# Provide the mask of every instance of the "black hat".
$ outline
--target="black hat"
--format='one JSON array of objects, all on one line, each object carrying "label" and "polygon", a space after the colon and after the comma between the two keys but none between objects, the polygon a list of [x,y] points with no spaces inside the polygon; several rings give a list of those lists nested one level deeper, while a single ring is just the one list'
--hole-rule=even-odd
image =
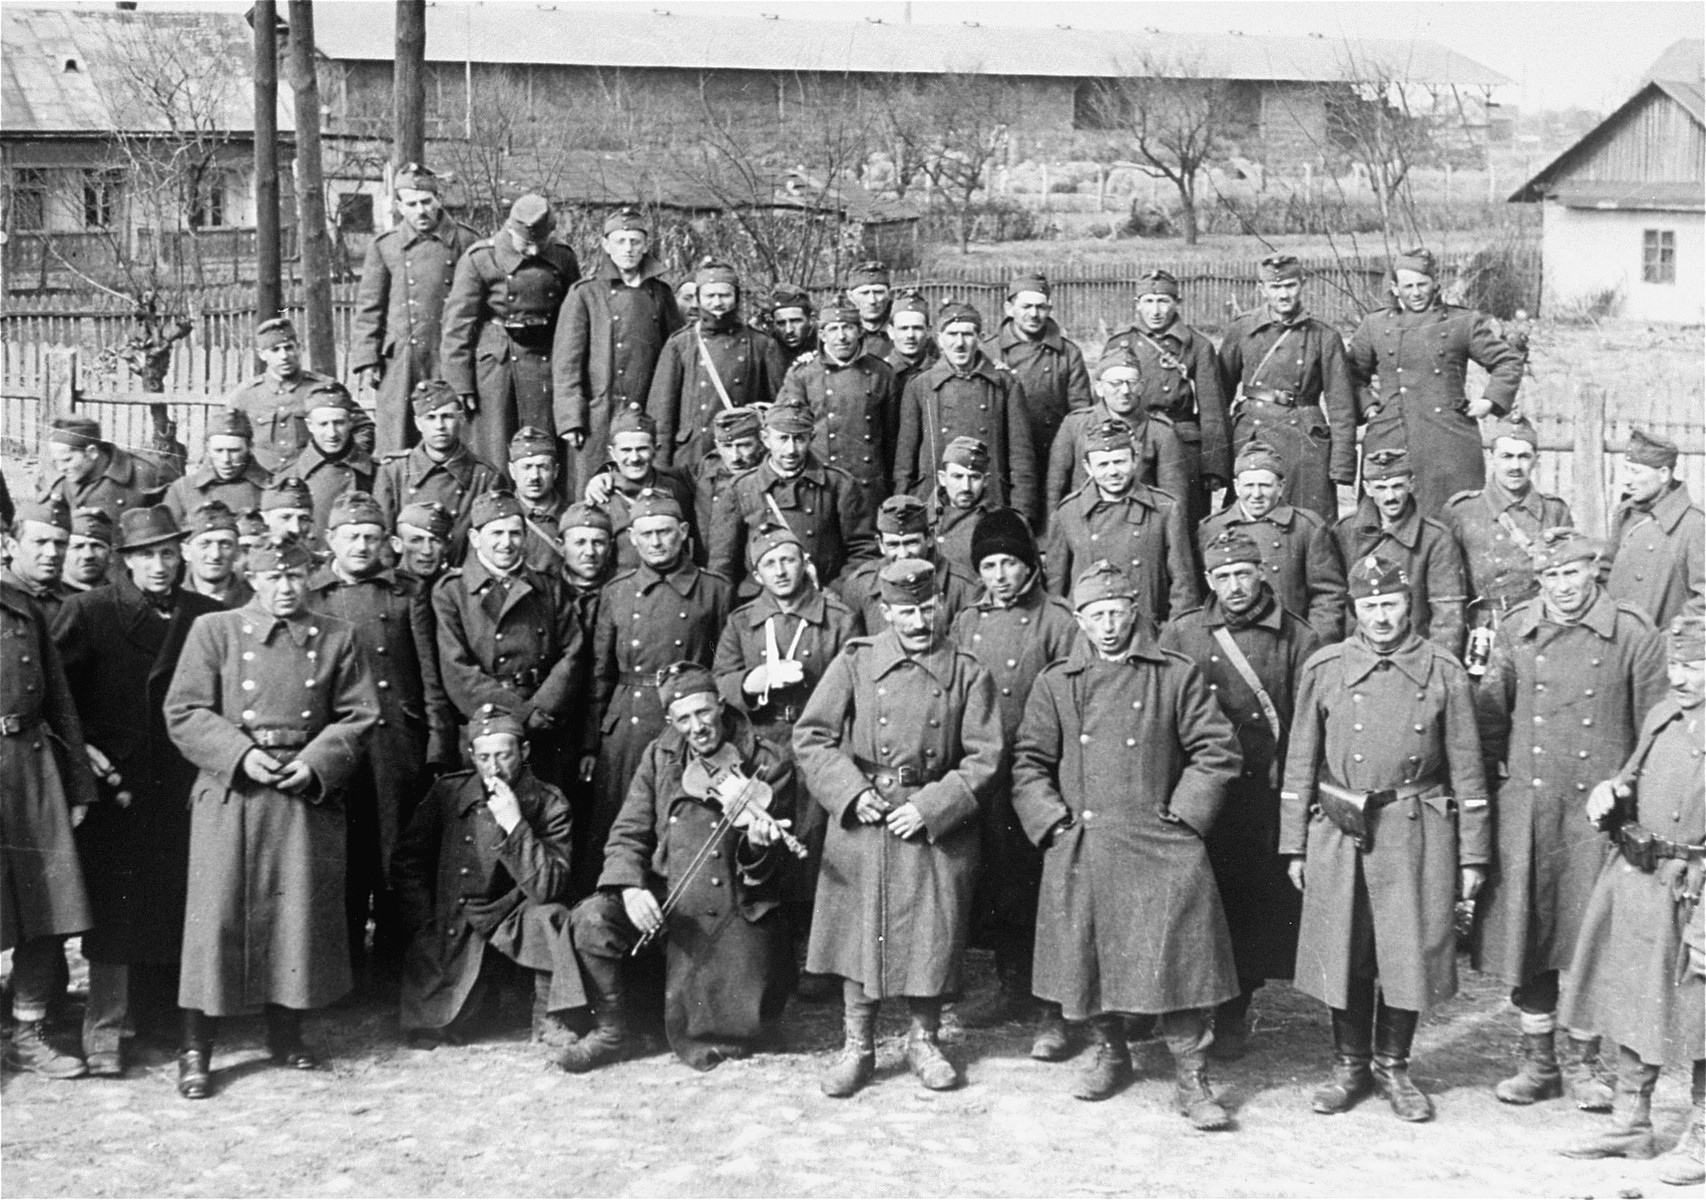
[{"label": "black hat", "polygon": [[980,566],[986,556],[998,553],[1010,554],[1034,570],[1039,566],[1039,556],[1035,539],[1024,517],[1018,511],[1008,508],[997,508],[989,511],[980,516],[975,526],[971,540],[971,559],[974,566]]}]

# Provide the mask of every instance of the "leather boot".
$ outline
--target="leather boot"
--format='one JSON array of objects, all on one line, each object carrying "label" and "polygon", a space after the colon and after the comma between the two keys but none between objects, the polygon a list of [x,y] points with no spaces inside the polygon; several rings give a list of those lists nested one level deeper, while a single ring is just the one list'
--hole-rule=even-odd
[{"label": "leather boot", "polygon": [[1072,1092],[1075,1098],[1086,1101],[1100,1101],[1108,1098],[1130,1081],[1133,1071],[1129,1048],[1126,1040],[1123,1016],[1099,1016],[1091,1022],[1094,1041],[1090,1059],[1081,1072]]},{"label": "leather boot", "polygon": [[1045,1002],[1042,1017],[1038,1024],[1030,1051],[1031,1058],[1043,1061],[1061,1061],[1070,1056],[1071,1042],[1069,1029],[1059,1005]]},{"label": "leather boot", "polygon": [[1614,1088],[1605,1081],[1600,1070],[1601,1038],[1582,1039],[1568,1035],[1558,1047],[1558,1055],[1562,1077],[1569,1096],[1580,1110],[1592,1112],[1607,1112],[1611,1111]]},{"label": "leather boot", "polygon": [[1523,1063],[1516,1074],[1499,1082],[1495,1087],[1495,1097],[1502,1102],[1515,1105],[1527,1105],[1562,1096],[1563,1079],[1556,1054],[1555,1033],[1523,1033]]},{"label": "leather boot", "polygon": [[177,1089],[181,1097],[190,1100],[206,1100],[211,1094],[211,1053],[216,1020],[197,1010],[187,1009],[183,1012],[183,1033],[178,1063],[179,1071]]},{"label": "leather boot", "polygon": [[875,1060],[874,1045],[875,1007],[871,1006],[855,1010],[849,1009],[844,1014],[845,1039],[843,1048],[822,1075],[820,1085],[824,1095],[833,1098],[851,1097],[869,1083],[874,1074]]},{"label": "leather boot", "polygon": [[1564,1156],[1576,1159],[1597,1159],[1608,1158],[1651,1159],[1655,1154],[1650,1110],[1651,1096],[1661,1068],[1643,1063],[1633,1051],[1620,1047],[1617,1083],[1613,1103],[1611,1127],[1595,1137],[1562,1150]]},{"label": "leather boot", "polygon": [[583,1037],[558,1049],[556,1064],[569,1073],[585,1073],[599,1066],[617,1061],[626,1055],[629,1039],[620,976],[621,964],[617,961],[588,954],[583,960],[582,965],[596,1026]]},{"label": "leather boot", "polygon": [[1206,1053],[1201,1050],[1188,1053],[1175,1055],[1176,1081],[1175,1102],[1179,1112],[1187,1117],[1193,1128],[1202,1131],[1224,1130],[1230,1126],[1230,1117],[1214,1096],[1210,1088],[1206,1067]]},{"label": "leather boot", "polygon": [[1706,1109],[1706,1061],[1697,1060],[1693,1065],[1692,1105],[1687,1124],[1678,1143],[1657,1161],[1658,1176],[1662,1182],[1674,1186],[1692,1186],[1706,1182],[1706,1128],[1703,1124],[1703,1113]]},{"label": "leather boot", "polygon": [[301,1034],[302,1011],[269,1004],[265,1009],[266,1043],[274,1064],[297,1070],[315,1070],[321,1065],[318,1056],[304,1044]]},{"label": "leather boot", "polygon": [[1405,1122],[1427,1122],[1434,1116],[1431,1100],[1414,1084],[1409,1075],[1409,1056],[1419,1015],[1416,1011],[1390,1008],[1382,1001],[1376,1007],[1374,1060],[1371,1072],[1375,1088],[1388,1100],[1395,1115]]},{"label": "leather boot", "polygon": [[549,996],[551,984],[551,973],[546,971],[534,971],[534,995],[531,1016],[530,1041],[556,1050],[576,1040],[578,1036],[563,1018],[560,1012],[554,1012],[549,1009]]},{"label": "leather boot", "polygon": [[16,1020],[6,1050],[6,1062],[13,1069],[35,1073],[49,1079],[66,1080],[82,1077],[88,1072],[84,1059],[62,1052],[53,1046],[48,1037],[48,1021],[43,1020]]},{"label": "leather boot", "polygon": [[916,1010],[911,1013],[911,1025],[906,1042],[905,1055],[909,1067],[922,1085],[929,1090],[940,1091],[954,1089],[961,1081],[958,1070],[942,1051],[937,1038],[939,1026],[939,1010],[930,1011]]},{"label": "leather boot", "polygon": [[1316,1090],[1312,1098],[1312,1110],[1326,1116],[1345,1112],[1373,1091],[1373,1081],[1370,1069],[1373,1051],[1373,999],[1371,986],[1364,982],[1354,982],[1347,1000],[1348,1008],[1331,1010],[1335,1050],[1335,1062],[1331,1077]]}]

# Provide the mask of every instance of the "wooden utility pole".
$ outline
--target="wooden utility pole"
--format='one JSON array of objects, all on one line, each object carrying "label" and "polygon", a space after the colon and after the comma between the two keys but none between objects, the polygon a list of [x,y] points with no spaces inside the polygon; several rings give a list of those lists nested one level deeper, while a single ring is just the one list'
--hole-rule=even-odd
[{"label": "wooden utility pole", "polygon": [[254,34],[254,159],[256,214],[257,319],[262,322],[278,315],[282,308],[280,232],[280,203],[278,177],[277,76],[277,16],[275,0],[256,0],[251,16]]},{"label": "wooden utility pole", "polygon": [[426,16],[426,0],[395,0],[395,29],[393,167],[398,169],[410,162],[425,162],[424,135]]},{"label": "wooden utility pole", "polygon": [[315,58],[312,0],[289,0],[289,44],[294,102],[296,150],[295,188],[297,197],[298,231],[306,318],[305,343],[309,368],[330,375],[337,375],[332,315],[330,245],[325,206],[320,133],[320,104]]}]

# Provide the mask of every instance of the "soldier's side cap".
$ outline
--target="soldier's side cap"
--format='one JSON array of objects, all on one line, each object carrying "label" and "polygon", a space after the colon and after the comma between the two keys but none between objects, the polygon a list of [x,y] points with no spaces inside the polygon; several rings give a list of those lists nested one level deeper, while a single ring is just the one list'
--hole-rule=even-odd
[{"label": "soldier's side cap", "polygon": [[1384,448],[1365,454],[1362,467],[1363,481],[1382,480],[1407,475],[1414,475],[1414,469],[1405,450],[1400,448]]},{"label": "soldier's side cap", "polygon": [[272,481],[263,492],[260,507],[263,512],[285,509],[304,509],[311,510],[314,506],[312,492],[305,481],[295,476]]},{"label": "soldier's side cap", "polygon": [[509,736],[521,741],[525,741],[525,730],[522,722],[509,710],[497,704],[488,702],[479,706],[469,724],[469,736],[471,741],[484,737],[499,736]]},{"label": "soldier's side cap", "polygon": [[447,507],[437,501],[413,502],[399,510],[397,521],[398,528],[406,525],[421,530],[441,539],[448,539],[454,525],[454,516]]},{"label": "soldier's side cap", "polygon": [[1395,274],[1399,270],[1407,270],[1433,277],[1437,274],[1437,258],[1430,249],[1418,246],[1403,250],[1392,259],[1392,268]]},{"label": "soldier's side cap", "polygon": [[808,291],[799,285],[788,283],[779,283],[772,289],[769,302],[772,313],[778,313],[786,309],[798,309],[808,317],[813,316],[814,308]]},{"label": "soldier's side cap", "polygon": [[678,502],[669,492],[651,488],[645,488],[629,502],[629,507],[631,523],[647,518],[660,517],[670,517],[678,521],[684,520],[683,512]]},{"label": "soldier's side cap", "polygon": [[1132,450],[1134,446],[1132,430],[1124,421],[1110,419],[1095,424],[1085,431],[1083,444],[1085,453]]},{"label": "soldier's side cap", "polygon": [[1118,369],[1129,369],[1140,374],[1142,370],[1141,361],[1128,344],[1120,343],[1105,350],[1096,363],[1096,375],[1099,380],[1109,372]]},{"label": "soldier's side cap", "polygon": [[625,206],[608,215],[602,223],[602,232],[606,235],[623,231],[635,231],[650,235],[651,225],[639,209],[631,206]]},{"label": "soldier's side cap", "polygon": [[1498,420],[1492,427],[1488,442],[1491,445],[1502,439],[1521,441],[1538,450],[1539,435],[1533,424],[1520,414],[1511,414]]},{"label": "soldier's side cap", "polygon": [[299,336],[295,327],[289,319],[284,317],[275,317],[256,325],[254,339],[257,349],[265,350],[286,342],[299,342]]},{"label": "soldier's side cap", "polygon": [[374,496],[364,491],[351,491],[340,494],[332,503],[327,519],[327,528],[332,529],[347,525],[374,525],[388,531],[389,525],[385,513]]},{"label": "soldier's side cap", "polygon": [[983,325],[982,313],[974,306],[961,300],[947,300],[937,313],[936,328],[943,332],[953,324],[969,323],[981,332]]},{"label": "soldier's side cap", "polygon": [[113,519],[105,509],[94,507],[79,507],[73,512],[71,533],[75,537],[82,537],[102,542],[111,547],[115,540],[115,531]]},{"label": "soldier's side cap", "polygon": [[1296,256],[1287,254],[1274,254],[1265,257],[1259,262],[1258,277],[1261,282],[1276,282],[1288,280],[1300,280],[1304,277],[1301,264]]},{"label": "soldier's side cap", "polygon": [[660,702],[666,710],[675,702],[690,696],[707,693],[717,696],[718,692],[715,677],[709,669],[697,663],[685,660],[676,662],[659,670],[656,680],[656,686]]},{"label": "soldier's side cap", "polygon": [[1015,277],[1010,281],[1005,296],[1010,300],[1025,292],[1037,293],[1047,297],[1052,296],[1052,286],[1046,275],[1041,272],[1029,272]]},{"label": "soldier's side cap", "polygon": [[1678,460],[1679,448],[1675,443],[1641,429],[1631,430],[1626,456],[1629,462],[1653,468],[1674,468]]},{"label": "soldier's side cap", "polygon": [[877,530],[880,534],[901,535],[927,532],[929,527],[927,508],[923,501],[912,495],[903,493],[888,497],[880,504],[876,519]]},{"label": "soldier's side cap", "polygon": [[987,473],[990,467],[991,455],[989,448],[982,440],[965,435],[960,435],[951,440],[943,452],[942,461],[944,465],[953,464],[978,472]]},{"label": "soldier's side cap", "polygon": [[186,535],[178,526],[171,510],[165,504],[127,509],[121,514],[117,547],[122,552],[128,552],[167,542],[181,541]]},{"label": "soldier's side cap", "polygon": [[247,413],[240,409],[232,407],[217,410],[210,414],[206,430],[206,437],[221,436],[238,437],[252,442],[254,435],[252,422]]},{"label": "soldier's side cap", "polygon": [[657,431],[655,420],[642,410],[628,405],[614,414],[610,422],[609,437],[613,440],[618,434],[629,433],[643,433],[655,439]]},{"label": "soldier's side cap", "polygon": [[817,311],[817,321],[820,328],[835,324],[843,324],[858,327],[861,323],[859,312],[856,306],[844,299],[837,299],[825,305]]},{"label": "soldier's side cap", "polygon": [[761,416],[755,408],[748,406],[741,406],[736,408],[719,410],[712,420],[713,436],[716,443],[727,444],[741,438],[758,436],[761,426]]},{"label": "soldier's side cap", "polygon": [[980,566],[986,557],[996,554],[1008,554],[1035,570],[1039,563],[1039,555],[1034,535],[1023,515],[1011,508],[998,508],[987,511],[978,518],[971,539],[971,560],[974,566]]},{"label": "soldier's side cap", "polygon": [[815,419],[812,410],[804,404],[790,403],[777,403],[770,406],[764,414],[764,425],[767,430],[783,433],[810,435],[815,427]]},{"label": "soldier's side cap", "polygon": [[452,385],[443,380],[424,380],[416,384],[411,396],[411,409],[417,415],[424,415],[453,404],[459,408],[461,404],[460,398]]},{"label": "soldier's side cap", "polygon": [[1236,458],[1234,468],[1235,477],[1246,471],[1262,470],[1271,472],[1277,477],[1284,478],[1285,472],[1284,465],[1278,454],[1270,445],[1253,439],[1241,449]]},{"label": "soldier's side cap", "polygon": [[1408,594],[1409,578],[1401,563],[1377,554],[1372,554],[1357,559],[1352,563],[1347,577],[1350,597],[1354,600],[1394,594]]},{"label": "soldier's side cap", "polygon": [[573,528],[590,528],[602,530],[608,534],[614,532],[614,525],[607,511],[600,507],[583,502],[578,502],[569,506],[558,518],[558,530],[564,533]]},{"label": "soldier's side cap", "polygon": [[891,605],[920,605],[933,599],[937,595],[936,570],[931,562],[915,558],[903,558],[891,562],[882,567],[878,574],[879,596],[882,601]]},{"label": "soldier's side cap", "polygon": [[1535,571],[1543,571],[1581,560],[1593,561],[1601,557],[1605,548],[1602,542],[1573,527],[1558,527],[1542,531],[1534,541],[1531,556]]},{"label": "soldier's side cap", "polygon": [[511,438],[508,449],[508,461],[514,463],[529,458],[543,455],[552,457],[554,462],[557,444],[549,432],[534,426],[522,426]]},{"label": "soldier's side cap", "polygon": [[79,416],[54,417],[50,429],[48,441],[79,448],[102,444],[102,430],[99,422],[92,418]]},{"label": "soldier's side cap", "polygon": [[1071,602],[1074,609],[1079,610],[1090,604],[1111,599],[1134,599],[1136,590],[1126,573],[1104,558],[1093,563],[1078,576],[1073,585]]},{"label": "soldier's side cap", "polygon": [[509,210],[508,223],[536,239],[541,239],[552,231],[556,222],[549,203],[545,197],[536,193],[527,193],[516,199]]},{"label": "soldier's side cap", "polygon": [[897,291],[891,299],[890,308],[890,317],[891,323],[895,314],[902,312],[912,312],[924,315],[927,319],[929,315],[927,299],[917,289],[904,288]]},{"label": "soldier's side cap", "polygon": [[404,190],[421,191],[436,195],[440,192],[440,181],[438,175],[429,168],[418,162],[410,162],[399,169],[393,177],[393,190],[397,192]]},{"label": "soldier's side cap", "polygon": [[309,411],[325,408],[336,409],[354,415],[360,411],[360,407],[346,387],[340,383],[333,381],[326,381],[315,385],[309,390],[305,402],[305,408]]},{"label": "soldier's side cap", "polygon": [[800,539],[788,525],[772,521],[753,530],[748,539],[747,556],[749,566],[755,568],[769,552],[781,546],[788,545],[802,546]]},{"label": "soldier's side cap", "polygon": [[184,532],[188,538],[193,539],[209,532],[225,531],[234,534],[238,533],[238,517],[229,506],[218,500],[209,500],[199,505],[187,516]]},{"label": "soldier's side cap", "polygon": [[258,572],[304,569],[312,567],[316,561],[313,552],[305,542],[294,534],[267,535],[260,538],[248,552],[248,568],[251,573]]},{"label": "soldier's side cap", "polygon": [[848,273],[846,285],[848,289],[873,285],[889,286],[892,281],[890,270],[885,263],[875,260],[868,260],[854,265]]},{"label": "soldier's side cap", "polygon": [[470,528],[480,529],[494,521],[514,517],[519,518],[525,515],[523,507],[514,493],[506,490],[490,490],[475,498],[470,508]]},{"label": "soldier's side cap", "polygon": [[73,527],[71,508],[63,497],[56,493],[44,499],[22,499],[15,502],[14,523],[29,521],[54,527],[70,533]]},{"label": "soldier's side cap", "polygon": [[1706,660],[1706,618],[1698,615],[1678,615],[1671,623],[1667,631],[1667,650],[1669,661],[1677,663],[1696,663]]},{"label": "soldier's side cap", "polygon": [[1145,295],[1165,295],[1175,298],[1180,297],[1180,288],[1177,278],[1170,272],[1163,269],[1151,269],[1139,277],[1137,296],[1141,297]]},{"label": "soldier's side cap", "polygon": [[739,274],[734,266],[718,259],[707,257],[700,262],[695,270],[694,281],[697,286],[702,288],[708,284],[727,284],[739,287]]},{"label": "soldier's side cap", "polygon": [[1210,572],[1233,563],[1246,563],[1261,564],[1263,560],[1259,546],[1252,537],[1238,529],[1228,529],[1219,534],[1203,547],[1204,569]]},{"label": "soldier's side cap", "polygon": [[268,528],[259,508],[247,508],[236,515],[237,532],[240,541],[245,538],[258,539],[268,535]]}]

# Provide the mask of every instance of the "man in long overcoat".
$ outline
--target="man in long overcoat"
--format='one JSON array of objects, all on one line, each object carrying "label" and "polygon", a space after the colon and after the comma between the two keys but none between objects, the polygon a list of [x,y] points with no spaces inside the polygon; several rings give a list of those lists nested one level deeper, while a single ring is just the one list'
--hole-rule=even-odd
[{"label": "man in long overcoat", "polygon": [[[1437,517],[1446,501],[1460,491],[1481,487],[1484,477],[1479,419],[1490,414],[1502,417],[1514,404],[1523,373],[1524,356],[1500,336],[1486,314],[1446,303],[1440,297],[1437,262],[1431,251],[1417,247],[1394,258],[1393,303],[1364,317],[1347,345],[1347,359],[1358,394],[1359,419],[1367,424],[1363,447],[1364,456],[1383,449],[1405,448],[1418,466],[1416,497],[1424,517]],[[1471,360],[1487,370],[1490,377],[1483,395],[1471,403],[1465,396],[1467,365]]]},{"label": "man in long overcoat", "polygon": [[314,534],[323,537],[331,507],[339,496],[352,491],[367,493],[372,489],[377,467],[371,456],[353,441],[354,418],[361,411],[349,392],[340,384],[332,383],[315,387],[304,400],[309,441],[300,453],[278,469],[278,478],[298,478],[308,486],[312,501]]},{"label": "man in long overcoat", "polygon": [[978,868],[981,817],[1006,766],[996,686],[977,660],[949,642],[936,617],[936,570],[923,560],[902,559],[886,565],[880,574],[882,612],[890,628],[876,637],[852,639],[826,672],[795,727],[793,750],[811,796],[829,815],[807,966],[808,971],[842,976],[846,1044],[820,1082],[827,1096],[848,1097],[868,1083],[874,1070],[874,1025],[883,998],[904,997],[911,1020],[905,1058],[920,1082],[932,1091],[953,1088],[961,1077],[937,1043],[941,1005],[958,992]]},{"label": "man in long overcoat", "polygon": [[1161,631],[1157,644],[1191,659],[1204,674],[1217,703],[1237,733],[1243,762],[1207,844],[1232,941],[1239,995],[1216,1008],[1214,1057],[1233,1060],[1243,1054],[1250,1031],[1248,1014],[1253,995],[1267,980],[1293,978],[1301,906],[1287,873],[1287,860],[1278,854],[1280,807],[1278,791],[1292,715],[1295,685],[1304,664],[1323,641],[1298,614],[1285,608],[1263,571],[1263,549],[1242,530],[1232,530],[1205,544],[1203,554],[1210,595],[1203,607],[1175,617]]},{"label": "man in long overcoat", "polygon": [[271,475],[253,456],[254,432],[250,417],[238,408],[225,408],[209,413],[202,462],[167,487],[162,501],[172,512],[181,528],[188,516],[203,504],[215,500],[222,502],[235,513],[258,506],[263,492],[271,480]]},{"label": "man in long overcoat", "polygon": [[1576,1106],[1599,1112],[1610,1106],[1611,1095],[1595,1073],[1597,1029],[1570,1030],[1561,1056],[1555,1042],[1560,973],[1568,969],[1591,890],[1609,846],[1582,826],[1580,803],[1588,789],[1616,772],[1633,748],[1645,714],[1665,695],[1664,639],[1636,607],[1614,600],[1594,579],[1601,544],[1571,529],[1543,532],[1534,548],[1541,595],[1512,609],[1499,627],[1487,669],[1476,692],[1488,779],[1497,781],[1495,865],[1480,903],[1480,969],[1499,974],[1520,1014],[1524,1060],[1518,1073],[1496,1085],[1496,1096],[1508,1104],[1528,1104],[1562,1095],[1566,1081]]},{"label": "man in long overcoat", "polygon": [[1455,901],[1474,898],[1485,876],[1492,847],[1491,819],[1469,678],[1454,656],[1415,634],[1409,627],[1410,585],[1398,561],[1371,555],[1352,564],[1349,582],[1358,627],[1345,641],[1322,649],[1306,662],[1298,682],[1281,795],[1280,851],[1303,898],[1295,987],[1329,1005],[1336,1051],[1333,1076],[1315,1092],[1311,1106],[1323,1115],[1342,1112],[1378,1088],[1402,1121],[1427,1121],[1433,1104],[1408,1076],[1409,1055],[1420,1013],[1456,994]]},{"label": "man in long overcoat", "polygon": [[1706,515],[1692,500],[1685,483],[1674,476],[1680,449],[1670,442],[1636,429],[1631,435],[1624,466],[1625,496],[1613,514],[1610,532],[1611,564],[1607,584],[1615,598],[1635,603],[1662,628],[1678,614],[1706,615]]},{"label": "man in long overcoat", "polygon": [[349,353],[349,370],[376,390],[376,453],[385,454],[407,449],[419,438],[410,416],[410,399],[417,382],[438,378],[443,312],[459,259],[480,239],[477,232],[449,215],[442,206],[438,176],[420,163],[409,163],[394,175],[392,201],[401,220],[370,242],[361,271]]},{"label": "man in long overcoat", "polygon": [[1004,319],[980,346],[987,357],[1012,369],[1022,387],[1036,462],[1044,462],[1067,413],[1089,407],[1093,398],[1083,353],[1078,344],[1066,338],[1052,314],[1052,285],[1040,272],[1016,276],[1007,287]]},{"label": "man in long overcoat", "polygon": [[83,1049],[93,1075],[118,1075],[124,1071],[121,1039],[125,1030],[171,1014],[169,1027],[176,1025],[177,966],[183,937],[189,851],[189,798],[197,771],[169,738],[162,706],[191,625],[199,616],[224,610],[222,603],[177,586],[182,532],[165,507],[129,510],[121,521],[119,548],[125,571],[112,585],[71,598],[56,616],[53,629],[73,699],[82,715],[91,759],[99,755],[103,777],[118,780],[76,832],[94,925],[82,938],[82,953],[90,964],[89,997],[84,1020]]},{"label": "man in long overcoat", "polygon": [[495,463],[507,461],[507,445],[500,458],[488,461],[474,452],[468,443],[462,404],[451,385],[438,379],[418,383],[410,400],[416,427],[422,437],[414,447],[385,456],[377,468],[372,491],[388,521],[396,525],[405,506],[429,503],[441,504],[453,517],[453,528],[446,545],[450,562],[461,560],[466,526],[473,501],[484,492],[499,486],[505,475]]},{"label": "man in long overcoat", "polygon": [[1081,1100],[1103,1100],[1131,1077],[1124,1025],[1125,1013],[1156,1014],[1176,1068],[1175,1106],[1199,1130],[1217,1130],[1230,1123],[1209,1087],[1205,1054],[1214,1037],[1209,1010],[1238,993],[1227,925],[1204,840],[1213,828],[1239,764],[1238,744],[1204,677],[1185,657],[1158,648],[1153,625],[1140,612],[1132,582],[1106,559],[1080,573],[1071,596],[1083,636],[1066,659],[1046,668],[1031,691],[1013,757],[1014,807],[1028,835],[1045,851],[1038,910],[1034,988],[1072,1019],[1092,1019],[1097,1049],[1073,1092]]},{"label": "man in long overcoat", "polygon": [[294,1069],[314,1069],[320,1060],[302,1041],[301,1013],[330,1005],[350,990],[351,976],[344,906],[346,823],[340,798],[360,759],[363,740],[378,718],[377,688],[348,624],[307,609],[307,580],[315,558],[297,538],[268,537],[250,550],[249,570],[256,597],[242,609],[205,615],[192,626],[164,704],[169,733],[183,755],[200,769],[192,791],[190,855],[179,1003],[186,1012],[178,1087],[184,1098],[202,1099],[211,1093],[210,1061],[218,1018],[265,1008],[268,1046],[275,1063]]},{"label": "man in long overcoat", "polygon": [[873,511],[889,493],[891,469],[899,425],[901,393],[891,366],[861,341],[859,314],[850,304],[827,305],[819,314],[820,348],[792,363],[776,396],[779,403],[796,403],[808,409],[814,418],[813,452],[820,462],[842,469],[858,482],[867,511]]},{"label": "man in long overcoat", "polygon": [[1095,404],[1067,412],[1048,451],[1043,503],[1048,521],[1061,500],[1088,482],[1084,464],[1085,437],[1111,419],[1127,425],[1138,456],[1138,479],[1182,501],[1190,489],[1188,454],[1174,429],[1171,419],[1159,410],[1151,411],[1142,401],[1142,370],[1139,358],[1129,347],[1119,346],[1109,348],[1096,363]]}]

